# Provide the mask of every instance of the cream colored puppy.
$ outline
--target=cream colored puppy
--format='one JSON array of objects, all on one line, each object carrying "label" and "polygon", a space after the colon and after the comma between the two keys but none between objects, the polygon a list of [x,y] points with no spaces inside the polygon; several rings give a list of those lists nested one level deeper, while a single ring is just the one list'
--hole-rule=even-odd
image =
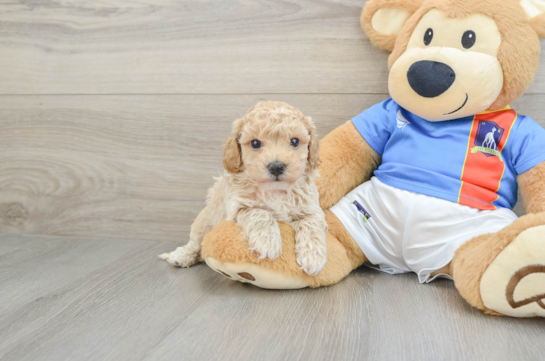
[{"label": "cream colored puppy", "polygon": [[224,146],[224,157],[223,164],[226,171],[209,191],[205,207],[192,225],[189,242],[185,246],[159,256],[173,265],[187,267],[201,261],[201,243],[204,236],[224,219],[237,222],[249,244],[251,250],[263,258],[275,259],[282,254],[282,242],[277,221],[290,223],[296,232],[296,249],[297,261],[306,274],[316,275],[325,267],[327,254],[326,241],[327,225],[324,214],[319,204],[319,195],[313,179],[317,176],[318,156],[318,143],[314,124],[296,108],[284,103],[268,101],[259,103],[248,111],[244,117],[234,122],[231,136]]}]

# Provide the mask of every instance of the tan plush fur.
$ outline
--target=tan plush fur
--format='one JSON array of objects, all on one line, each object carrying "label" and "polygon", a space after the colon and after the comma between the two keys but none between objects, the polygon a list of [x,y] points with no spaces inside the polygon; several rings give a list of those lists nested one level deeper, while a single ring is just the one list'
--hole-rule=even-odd
[{"label": "tan plush fur", "polygon": [[518,176],[517,182],[521,191],[526,213],[538,213],[545,212],[545,163],[541,163],[528,171]]},{"label": "tan plush fur", "polygon": [[487,309],[483,303],[480,291],[480,280],[487,268],[498,255],[508,245],[522,232],[532,227],[545,225],[545,162],[518,176],[517,181],[520,187],[526,211],[528,214],[515,221],[512,225],[497,233],[480,236],[468,242],[458,249],[451,264],[451,271],[457,287],[463,297],[472,305],[490,314],[498,315],[498,313]]},{"label": "tan plush fur", "polygon": [[451,264],[451,273],[462,296],[472,305],[488,313],[497,315],[499,313],[486,309],[481,298],[480,287],[480,279],[488,267],[497,256],[508,245],[522,232],[532,227],[545,225],[545,162],[518,176],[517,181],[521,191],[527,215],[520,218],[510,226],[497,233],[484,235],[471,240],[458,249]]},{"label": "tan plush fur", "polygon": [[499,7],[497,0],[426,0],[407,22],[396,39],[395,46],[391,46],[393,35],[383,36],[378,36],[371,26],[371,18],[375,11],[382,6],[404,9],[416,5],[418,1],[409,1],[410,6],[403,0],[377,0],[369,2],[362,14],[362,26],[375,44],[384,49],[392,48],[393,51],[389,58],[389,67],[391,68],[397,59],[405,52],[412,33],[423,16],[432,9],[439,9],[452,18],[463,18],[473,14],[484,14],[492,18],[498,26],[502,37],[502,44],[498,54],[498,58],[504,71],[504,87],[498,98],[488,109],[494,110],[503,108],[521,96],[532,82],[539,63],[540,45],[538,35],[543,36],[545,27],[545,19],[542,15],[530,21],[517,0],[504,0]]},{"label": "tan plush fur", "polygon": [[[261,102],[248,111],[244,117],[234,122],[232,134],[224,147],[224,164],[226,171],[211,189],[207,198],[207,205],[193,224],[189,243],[173,252],[160,256],[173,265],[187,267],[201,260],[201,243],[204,235],[223,220],[236,221],[249,243],[249,250],[258,254],[260,258],[277,259],[282,252],[282,240],[277,221],[289,222],[295,230],[295,245],[296,261],[307,274],[314,275],[321,271],[325,265],[327,256],[326,239],[327,226],[324,213],[319,205],[317,188],[314,182],[319,161],[315,125],[297,109],[281,102]],[[279,175],[271,174],[271,164],[282,164],[283,173]],[[252,147],[252,141],[259,141],[259,147]],[[300,142],[296,147],[290,142],[295,139]]]},{"label": "tan plush fur", "polygon": [[329,227],[329,232],[331,236],[338,240],[342,246],[346,249],[348,257],[351,263],[351,268],[355,269],[363,264],[368,261],[367,257],[363,253],[361,249],[357,244],[353,238],[341,222],[333,212],[326,210],[325,213],[327,222]]},{"label": "tan plush fur", "polygon": [[518,176],[517,181],[519,185],[527,214],[516,221],[512,225],[497,233],[484,235],[471,240],[458,249],[451,264],[451,273],[462,296],[472,305],[490,314],[498,315],[498,313],[487,309],[483,303],[480,291],[480,279],[488,267],[497,256],[502,251],[522,232],[532,227],[545,225],[545,162]]},{"label": "tan plush fur", "polygon": [[368,35],[372,43],[381,49],[386,50],[391,52],[393,50],[396,43],[397,35],[391,34],[381,34],[374,30],[372,26],[372,19],[376,12],[380,9],[388,8],[404,10],[412,14],[421,6],[423,0],[373,0],[368,1],[362,12],[360,21],[362,27]]},{"label": "tan plush fur", "polygon": [[320,142],[321,149],[320,154],[321,164],[319,168],[320,177],[315,180],[318,187],[320,195],[320,204],[323,209],[328,209],[337,203],[343,196],[356,187],[371,178],[373,171],[377,169],[381,162],[381,158],[369,145],[359,133],[350,120],[334,130]]},{"label": "tan plush fur", "polygon": [[257,264],[266,269],[278,272],[279,276],[284,275],[293,276],[304,279],[311,287],[325,286],[337,283],[347,276],[351,271],[361,265],[366,259],[358,246],[339,221],[330,211],[326,212],[330,231],[327,235],[327,241],[328,257],[326,265],[322,272],[313,277],[309,276],[297,266],[295,253],[294,232],[293,228],[284,223],[279,223],[283,243],[281,256],[273,261],[268,259],[260,260],[258,256],[249,250],[248,243],[241,233],[241,229],[233,222],[224,221],[218,226],[214,228],[212,232],[205,236],[202,247],[202,258],[213,258],[222,262],[237,263],[246,263]]},{"label": "tan plush fur", "polygon": [[536,32],[541,39],[545,39],[545,14],[541,14],[541,15],[535,17],[530,20],[530,23],[532,27]]},{"label": "tan plush fur", "polygon": [[451,270],[455,283],[456,287],[468,303],[488,313],[497,315],[498,313],[487,309],[484,305],[481,297],[480,288],[480,283],[482,276],[488,267],[492,262],[520,233],[532,227],[545,225],[545,213],[538,214],[529,214],[522,217],[517,220],[512,224],[499,232],[492,234],[488,234],[477,237],[461,246],[456,252],[451,265]]}]

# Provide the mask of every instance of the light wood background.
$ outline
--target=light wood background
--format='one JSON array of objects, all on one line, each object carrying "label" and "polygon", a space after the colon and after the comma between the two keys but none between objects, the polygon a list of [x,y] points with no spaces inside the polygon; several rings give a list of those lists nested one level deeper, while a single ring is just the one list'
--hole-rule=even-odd
[{"label": "light wood background", "polygon": [[[365,0],[211,0],[101,1],[68,0],[0,2],[0,210],[0,233],[120,238],[158,240],[186,240],[191,222],[202,207],[206,190],[221,170],[221,144],[229,134],[230,123],[261,99],[287,101],[315,119],[321,136],[387,96],[387,53],[373,47],[359,26],[359,16]],[[545,125],[545,70],[541,70],[528,93],[513,106]]]},{"label": "light wood background", "polygon": [[[191,222],[204,205],[205,192],[221,169],[221,145],[229,133],[231,123],[259,100],[285,100],[314,118],[321,136],[387,96],[387,54],[373,47],[359,26],[359,15],[366,0],[0,0],[0,360],[7,360],[339,360],[545,360],[543,321],[489,317],[465,303],[449,280],[420,286],[414,274],[391,276],[361,267],[337,285],[313,290],[269,291],[231,281],[201,264],[189,269],[177,269],[158,259],[156,255],[186,242]],[[545,66],[530,89],[513,107],[545,125]]]}]

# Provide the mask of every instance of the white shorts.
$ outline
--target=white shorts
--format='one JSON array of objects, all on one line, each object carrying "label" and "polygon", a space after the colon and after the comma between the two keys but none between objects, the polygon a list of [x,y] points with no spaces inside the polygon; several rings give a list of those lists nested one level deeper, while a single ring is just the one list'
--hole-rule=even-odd
[{"label": "white shorts", "polygon": [[431,282],[430,275],[450,263],[456,250],[464,243],[479,235],[496,232],[511,224],[518,217],[510,210],[505,208],[487,211],[480,210],[445,200],[395,188],[385,184],[374,177],[369,181],[364,183],[348,194],[337,204],[330,209],[340,220],[360,247],[371,264],[366,265],[391,274],[414,272],[418,275],[420,283]]}]

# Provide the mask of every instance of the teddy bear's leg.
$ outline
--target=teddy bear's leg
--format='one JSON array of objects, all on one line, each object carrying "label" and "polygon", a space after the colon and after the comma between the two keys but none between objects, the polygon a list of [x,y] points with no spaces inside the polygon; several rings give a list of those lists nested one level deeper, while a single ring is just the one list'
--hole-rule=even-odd
[{"label": "teddy bear's leg", "polygon": [[329,232],[342,246],[346,251],[347,256],[350,262],[351,267],[350,271],[357,268],[367,262],[368,260],[361,249],[353,238],[348,231],[334,213],[329,210],[325,211],[326,221],[329,227]]},{"label": "teddy bear's leg", "polygon": [[241,235],[241,230],[236,223],[226,221],[215,227],[211,233],[206,236],[203,242],[202,256],[208,266],[223,275],[233,280],[246,283],[250,283],[261,288],[276,289],[291,289],[326,286],[337,283],[345,277],[355,268],[361,265],[366,259],[361,250],[334,214],[326,210],[326,220],[329,226],[329,231],[327,235],[327,262],[325,268],[315,276],[310,276],[302,271],[296,261],[295,246],[295,233],[291,225],[279,223],[282,239],[282,254],[275,260],[265,259],[259,260],[259,255],[252,253],[249,249],[248,241]]},{"label": "teddy bear's leg", "polygon": [[465,299],[472,305],[490,314],[518,317],[531,317],[538,316],[545,317],[545,214],[530,214],[522,217],[506,228],[496,233],[483,235],[475,238],[465,244],[456,251],[450,269],[457,288]]}]

